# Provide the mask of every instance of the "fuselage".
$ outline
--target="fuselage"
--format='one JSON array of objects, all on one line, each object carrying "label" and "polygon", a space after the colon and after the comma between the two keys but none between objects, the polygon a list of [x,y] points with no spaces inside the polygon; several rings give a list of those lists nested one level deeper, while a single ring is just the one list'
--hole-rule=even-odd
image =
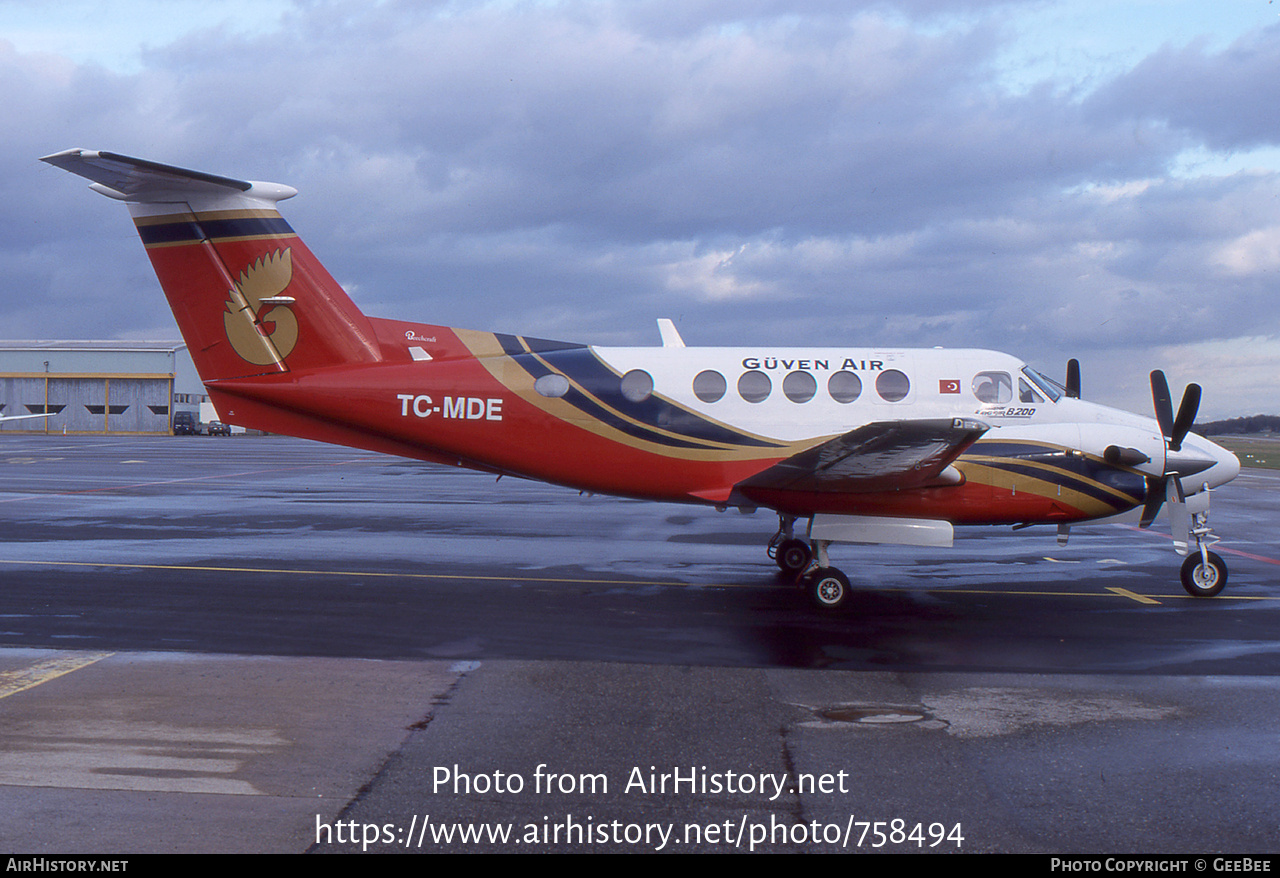
[{"label": "fuselage", "polygon": [[1144,506],[1149,519],[1171,485],[1192,497],[1233,478],[1240,466],[1234,455],[1187,430],[1199,399],[1174,421],[1164,386],[1155,408],[1168,423],[1080,401],[1012,355],[983,350],[757,347],[687,348],[668,324],[664,347],[598,347],[367,317],[278,213],[277,203],[297,193],[291,187],[225,178],[107,152],[71,149],[44,160],[92,180],[96,191],[126,203],[199,372],[226,423],[564,484],[581,490],[673,501],[774,508],[785,516],[837,515],[944,520],[954,524],[1072,522],[1109,517]]},{"label": "fuselage", "polygon": [[[279,430],[278,409],[290,409],[295,417],[287,432],[564,484],[581,490],[672,501],[767,507],[798,516],[826,513],[942,518],[957,524],[1068,523],[1114,516],[1142,505],[1150,477],[1163,472],[1164,441],[1156,420],[1068,397],[1062,388],[1008,354],[983,350],[848,348],[688,347],[594,347],[499,334],[374,319],[382,361],[361,366],[211,382],[227,420]],[[923,488],[855,493],[734,488],[777,462],[866,424],[949,418],[979,420],[990,429],[953,463],[961,479]],[[1184,454],[1202,455],[1208,465],[1182,482],[1187,495],[1228,482],[1239,470],[1234,455],[1193,433],[1184,441]],[[1116,465],[1104,460],[1107,447],[1118,446],[1143,450],[1148,462]]]}]

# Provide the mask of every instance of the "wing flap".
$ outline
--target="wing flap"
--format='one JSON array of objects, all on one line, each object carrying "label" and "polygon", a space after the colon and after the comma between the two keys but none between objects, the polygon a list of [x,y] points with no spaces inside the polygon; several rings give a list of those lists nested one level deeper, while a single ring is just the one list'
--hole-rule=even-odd
[{"label": "wing flap", "polygon": [[944,476],[944,470],[990,427],[986,424],[972,419],[911,420],[871,423],[817,445],[782,461],[740,483],[737,487],[749,495],[752,489],[834,493],[869,493],[888,490],[902,490],[956,482]]}]

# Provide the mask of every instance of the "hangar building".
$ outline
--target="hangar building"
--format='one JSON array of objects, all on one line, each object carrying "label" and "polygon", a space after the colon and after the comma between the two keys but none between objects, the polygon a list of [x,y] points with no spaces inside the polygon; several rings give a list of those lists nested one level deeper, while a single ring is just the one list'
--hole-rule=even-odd
[{"label": "hangar building", "polygon": [[199,418],[200,404],[208,399],[185,344],[172,341],[143,342],[127,341],[42,340],[38,341],[0,341],[0,416],[51,414],[47,417],[0,422],[0,432],[67,434],[140,433],[172,433],[173,416],[176,411],[191,411]]}]

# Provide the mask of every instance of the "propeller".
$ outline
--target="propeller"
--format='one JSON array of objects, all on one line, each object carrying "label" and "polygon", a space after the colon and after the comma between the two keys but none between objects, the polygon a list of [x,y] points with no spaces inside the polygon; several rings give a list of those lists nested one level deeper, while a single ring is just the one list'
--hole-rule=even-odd
[{"label": "propeller", "polygon": [[1079,399],[1081,392],[1081,381],[1080,364],[1077,359],[1073,358],[1068,360],[1067,364],[1066,381],[1065,385],[1067,396],[1074,399]]},{"label": "propeller", "polygon": [[1154,370],[1150,376],[1155,415],[1166,444],[1165,461],[1162,474],[1158,476],[1147,476],[1147,495],[1140,521],[1140,527],[1146,528],[1152,523],[1166,499],[1172,504],[1181,504],[1184,500],[1180,484],[1174,479],[1171,486],[1170,477],[1190,475],[1213,466],[1213,461],[1202,460],[1197,457],[1178,455],[1182,448],[1182,443],[1194,422],[1201,399],[1202,388],[1194,383],[1187,386],[1175,417],[1173,413],[1171,397],[1166,377],[1161,370]]}]

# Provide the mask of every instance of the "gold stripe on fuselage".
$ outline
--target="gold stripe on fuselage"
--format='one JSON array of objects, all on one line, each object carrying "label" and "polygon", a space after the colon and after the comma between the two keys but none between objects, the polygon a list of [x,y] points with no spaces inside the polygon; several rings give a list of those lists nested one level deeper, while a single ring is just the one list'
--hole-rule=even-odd
[{"label": "gold stripe on fuselage", "polygon": [[[756,441],[775,443],[776,447],[751,448],[684,435],[641,422],[618,411],[566,376],[576,390],[614,416],[643,430],[678,442],[693,443],[713,447],[701,448],[680,447],[637,437],[595,418],[563,399],[546,397],[536,392],[534,378],[508,355],[493,333],[454,329],[455,334],[496,380],[525,401],[553,417],[616,443],[660,456],[695,461],[770,461],[791,456],[831,437],[819,437],[799,442],[785,442],[749,433],[691,410],[664,397],[663,401],[725,430]],[[524,339],[517,337],[525,351],[556,374],[564,374],[530,349]]]},{"label": "gold stripe on fuselage", "polygon": [[[1131,508],[1141,501],[1114,487],[1082,474],[1048,463],[1021,458],[967,454],[955,463],[965,476],[967,481],[1014,493],[1021,491],[1066,504],[1094,516],[1111,514]],[[1090,491],[1072,487],[1071,483],[1084,484]],[[1028,468],[1043,473],[1041,477],[1025,472]],[[1013,463],[1024,471],[1014,471],[1007,467]]]}]

